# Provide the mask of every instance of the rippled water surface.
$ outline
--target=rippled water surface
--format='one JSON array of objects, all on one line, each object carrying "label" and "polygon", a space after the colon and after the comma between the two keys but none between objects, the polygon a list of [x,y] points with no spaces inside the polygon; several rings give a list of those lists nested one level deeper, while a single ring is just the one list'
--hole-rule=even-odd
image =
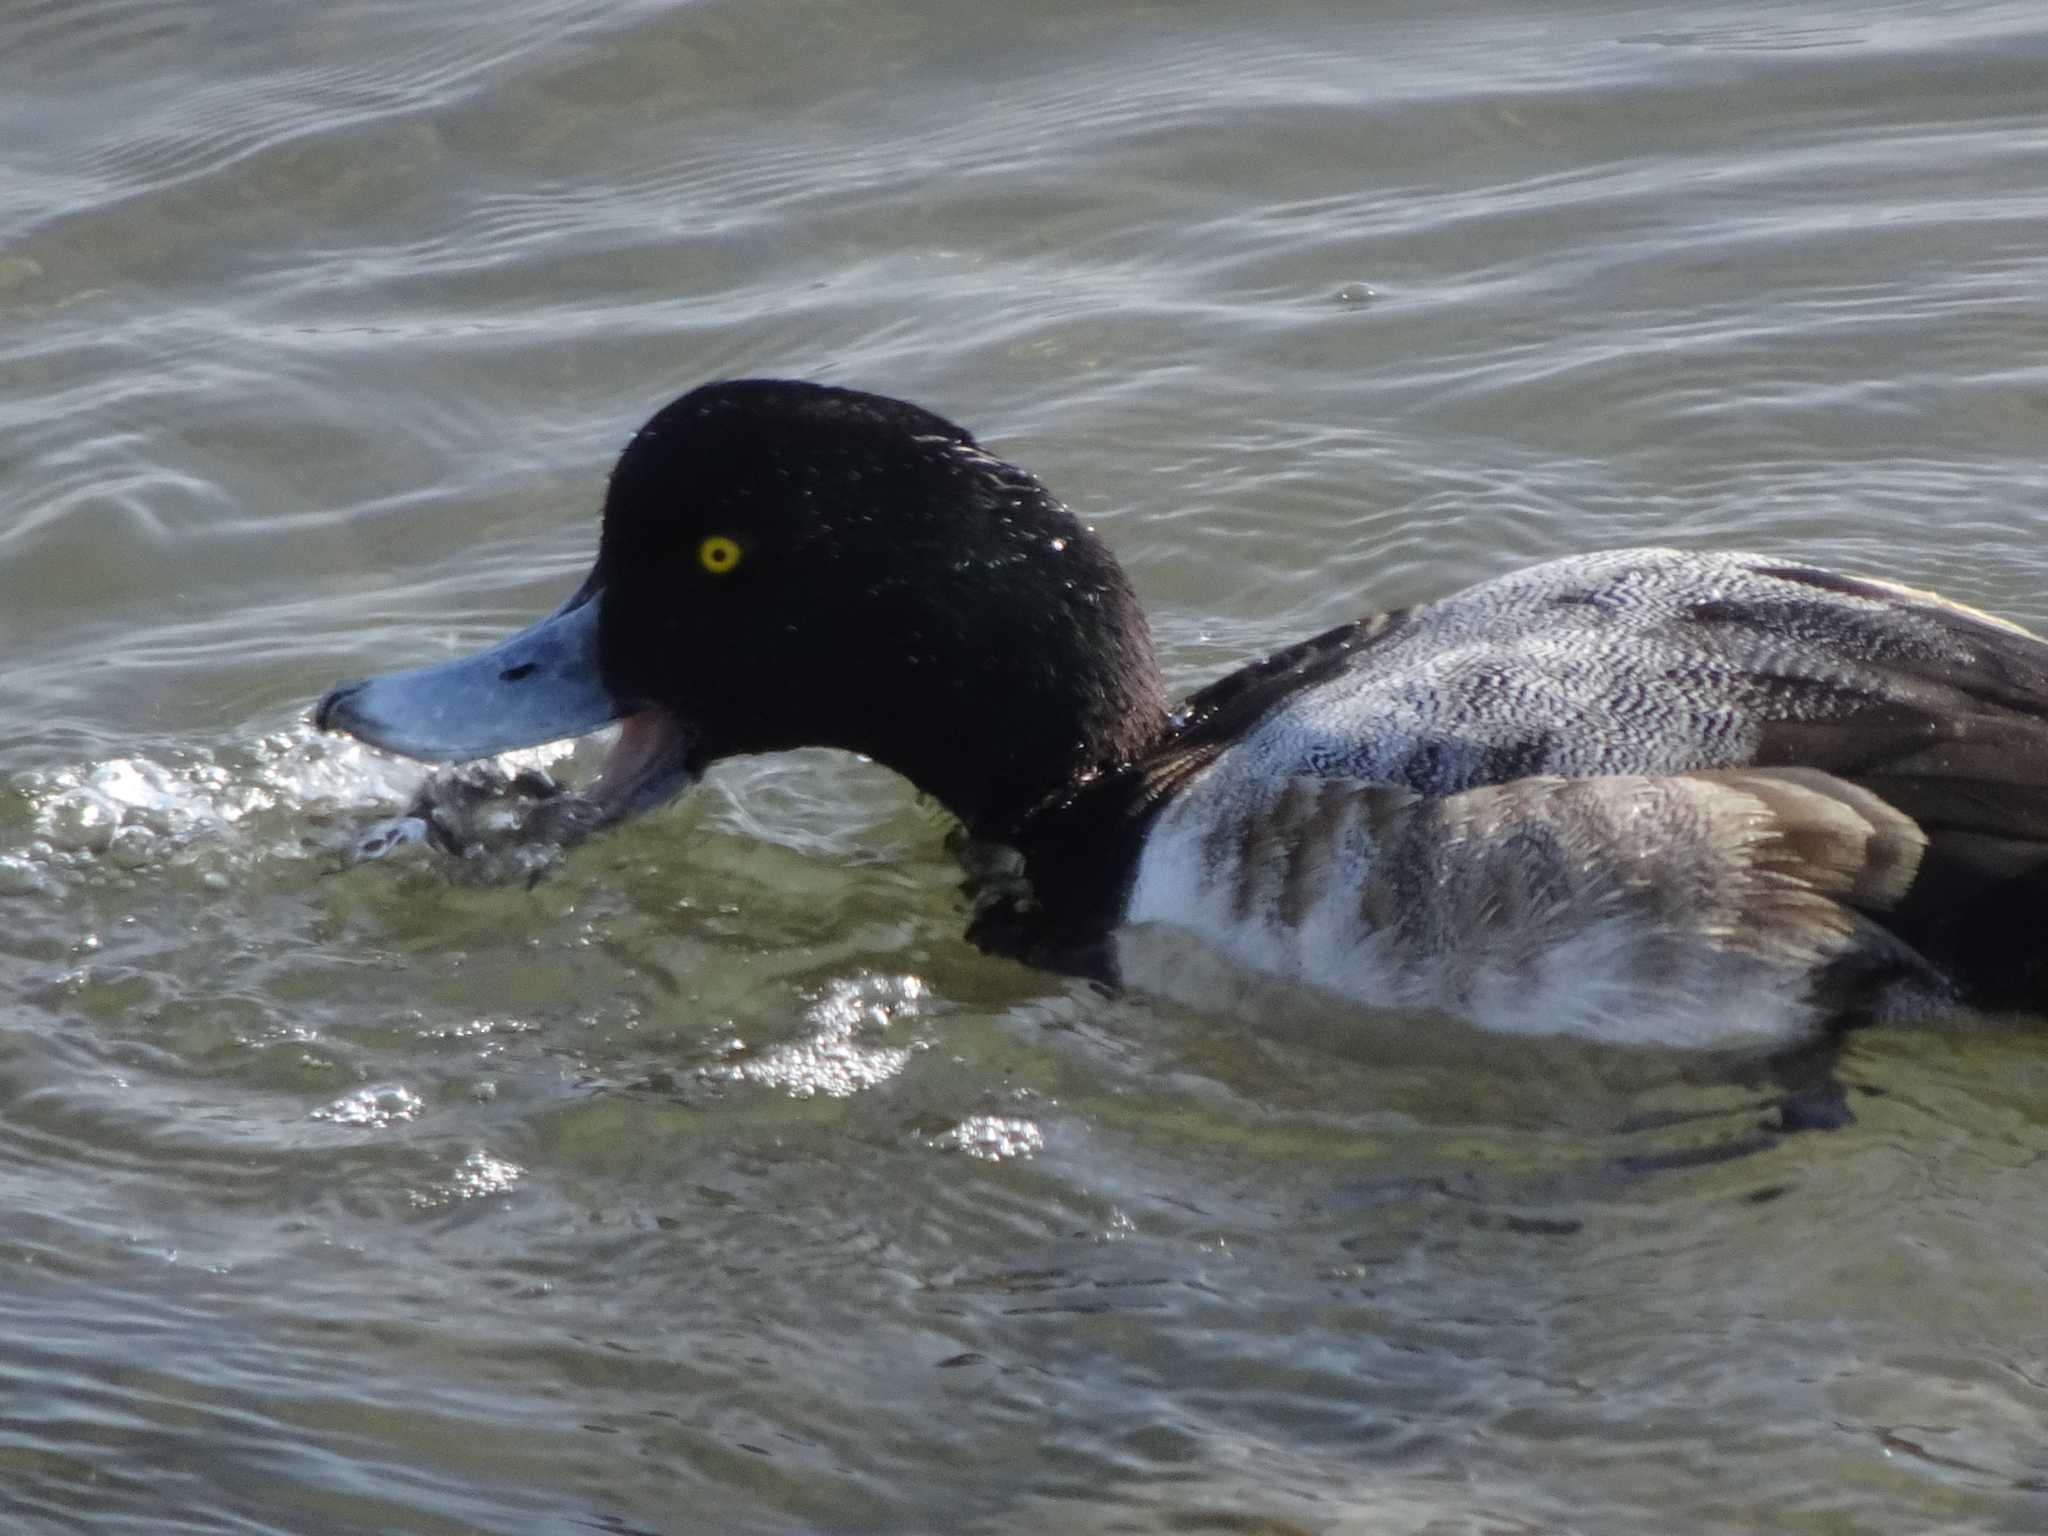
[{"label": "rippled water surface", "polygon": [[1551,554],[1651,540],[1796,552],[2048,623],[2048,14],[2029,3],[1011,4],[341,0],[317,8],[24,0],[0,10],[0,1520],[6,1532],[1183,1531],[1409,1533],[2031,1531],[2048,1528],[2048,1039],[2039,1027],[1873,1033],[1849,1054],[1859,1124],[1718,1164],[1641,1174],[1629,1159],[1741,1136],[1755,1095],[1669,1057],[1485,1038],[1450,1025],[1283,1009],[1211,1018],[1030,973],[966,946],[942,817],[878,769],[824,753],[734,764],[663,816],[582,847],[536,884],[476,880],[422,850],[344,871],[340,851],[417,784],[419,771],[310,734],[306,706],[335,678],[452,654],[559,600],[588,558],[609,457],[653,405],[707,377],[787,372],[915,397],[1042,473],[1129,562],[1178,687],[1327,625]]}]

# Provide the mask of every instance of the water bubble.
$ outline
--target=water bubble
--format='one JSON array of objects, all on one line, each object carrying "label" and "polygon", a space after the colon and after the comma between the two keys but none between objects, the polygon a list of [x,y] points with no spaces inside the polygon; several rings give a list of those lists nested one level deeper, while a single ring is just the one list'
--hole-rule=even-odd
[{"label": "water bubble", "polygon": [[[803,1039],[773,1046],[756,1055],[704,1070],[705,1077],[778,1088],[797,1098],[842,1097],[877,1086],[898,1074],[915,1051],[915,1044],[883,1044],[882,1038],[901,1018],[916,1015],[927,988],[915,975],[838,981],[805,1015],[813,1033]],[[727,1054],[736,1056],[746,1048],[736,1040]]]},{"label": "water bubble", "polygon": [[55,884],[34,859],[20,855],[0,855],[0,896],[17,895],[48,894]]},{"label": "water bubble", "polygon": [[424,1110],[424,1101],[419,1095],[402,1086],[391,1085],[367,1088],[348,1094],[311,1113],[311,1118],[330,1121],[339,1125],[377,1129],[382,1129],[417,1118]]},{"label": "water bubble", "polygon": [[480,1149],[469,1154],[457,1170],[453,1182],[453,1191],[460,1199],[471,1199],[507,1192],[524,1175],[524,1168]]},{"label": "water bubble", "polygon": [[956,1150],[981,1160],[1000,1161],[1032,1156],[1043,1150],[1045,1138],[1035,1122],[1024,1118],[976,1114],[964,1120],[936,1140],[936,1144],[948,1150]]},{"label": "water bubble", "polygon": [[152,860],[157,852],[158,834],[145,825],[129,824],[117,828],[110,839],[106,851],[109,858],[121,868],[138,869]]},{"label": "water bubble", "polygon": [[[23,798],[31,815],[24,844],[4,856],[48,870],[89,870],[100,860],[129,871],[165,863],[194,864],[194,850],[205,850],[201,883],[224,890],[242,867],[264,858],[328,857],[353,845],[356,858],[381,856],[407,841],[429,836],[429,828],[400,819],[363,832],[347,823],[364,811],[402,812],[431,781],[422,766],[370,751],[361,744],[299,728],[216,750],[170,747],[159,756],[129,755],[74,767],[17,773],[6,786]],[[505,755],[472,771],[499,790],[545,780],[544,766],[573,750],[569,743]],[[474,812],[479,825],[495,834],[513,795],[477,791]],[[18,869],[0,876],[0,893],[49,892],[47,884]],[[323,838],[306,833],[331,827]]]},{"label": "water bubble", "polygon": [[95,794],[83,792],[69,795],[51,804],[42,818],[38,829],[49,844],[60,851],[100,853],[107,848],[119,823],[119,813]]}]

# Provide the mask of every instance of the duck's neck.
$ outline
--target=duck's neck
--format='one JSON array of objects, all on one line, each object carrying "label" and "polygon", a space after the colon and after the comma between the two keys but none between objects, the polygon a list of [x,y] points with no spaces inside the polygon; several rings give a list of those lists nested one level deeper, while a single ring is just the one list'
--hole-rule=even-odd
[{"label": "duck's neck", "polygon": [[1106,549],[1084,530],[1059,551],[1056,579],[995,588],[948,616],[957,633],[931,635],[929,649],[910,658],[910,684],[889,715],[914,711],[919,722],[869,751],[948,808],[976,838],[1011,843],[1035,811],[1097,773],[1129,761],[1164,730],[1167,712],[1164,687],[1147,623],[1127,579]]}]

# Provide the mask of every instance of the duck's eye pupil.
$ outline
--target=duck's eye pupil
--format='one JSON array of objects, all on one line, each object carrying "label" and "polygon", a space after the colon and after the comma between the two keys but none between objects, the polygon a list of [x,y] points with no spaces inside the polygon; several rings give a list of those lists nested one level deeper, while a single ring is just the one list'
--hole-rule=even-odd
[{"label": "duck's eye pupil", "polygon": [[698,551],[699,564],[710,574],[722,575],[731,571],[739,563],[742,551],[736,541],[724,536],[713,536],[704,540]]}]

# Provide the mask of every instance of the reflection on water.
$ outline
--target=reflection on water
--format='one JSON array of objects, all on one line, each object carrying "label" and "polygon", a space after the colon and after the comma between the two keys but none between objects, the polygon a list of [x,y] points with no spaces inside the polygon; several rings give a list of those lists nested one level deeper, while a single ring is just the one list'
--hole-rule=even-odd
[{"label": "reflection on water", "polygon": [[2025,4],[1388,6],[938,9],[910,0],[834,6],[350,0],[314,12],[104,1],[16,5],[0,17],[0,1205],[0,1525],[31,1531],[1269,1530],[1462,1532],[2035,1529],[2045,1523],[2040,1340],[2048,1055],[2032,1025],[1871,1034],[1847,1058],[1859,1125],[1718,1164],[1635,1171],[1749,1134],[1758,1094],[1712,1064],[1342,1015],[1291,999],[1207,1015],[1034,975],[967,949],[940,816],[873,767],[819,752],[729,765],[663,816],[513,870],[472,868],[418,846],[352,865],[359,839],[412,804],[422,771],[309,732],[303,711],[336,678],[457,653],[555,605],[586,566],[610,456],[659,401],[709,376],[790,372],[919,398],[1045,475],[1129,562],[1180,686],[1340,620],[1566,550],[1660,541],[1790,550],[2048,623],[2045,22]]}]

